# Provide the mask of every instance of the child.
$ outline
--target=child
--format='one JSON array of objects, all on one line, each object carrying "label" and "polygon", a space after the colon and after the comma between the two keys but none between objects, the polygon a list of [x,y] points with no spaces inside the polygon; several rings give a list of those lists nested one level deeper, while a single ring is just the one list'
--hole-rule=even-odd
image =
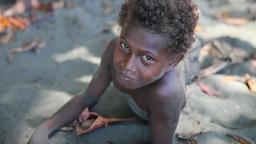
[{"label": "child", "polygon": [[103,54],[99,68],[84,93],[73,98],[51,117],[39,126],[32,136],[28,143],[30,144],[47,143],[48,137],[62,126],[71,122],[77,118],[82,110],[87,107],[91,108],[98,102],[101,96],[111,82],[119,90],[127,94],[132,108],[140,117],[149,121],[152,135],[151,144],[171,144],[177,126],[180,113],[185,104],[185,89],[184,78],[177,64],[181,61],[194,40],[194,30],[198,17],[196,6],[192,4],[191,0],[128,0],[122,5],[119,22],[122,29],[119,37],[111,41]]}]

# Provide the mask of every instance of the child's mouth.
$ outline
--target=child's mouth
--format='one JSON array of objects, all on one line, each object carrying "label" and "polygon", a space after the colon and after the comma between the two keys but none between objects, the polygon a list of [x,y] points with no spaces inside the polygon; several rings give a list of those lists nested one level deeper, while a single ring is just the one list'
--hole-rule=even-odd
[{"label": "child's mouth", "polygon": [[131,80],[132,80],[134,79],[126,75],[122,74],[121,75],[120,77],[128,81]]},{"label": "child's mouth", "polygon": [[122,73],[119,73],[119,80],[122,85],[127,85],[131,84],[134,79]]}]

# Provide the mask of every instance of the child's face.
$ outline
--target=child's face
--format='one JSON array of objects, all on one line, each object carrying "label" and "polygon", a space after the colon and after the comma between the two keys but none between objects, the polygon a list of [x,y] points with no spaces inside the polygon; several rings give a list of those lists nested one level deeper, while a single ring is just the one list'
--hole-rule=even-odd
[{"label": "child's face", "polygon": [[171,70],[173,63],[167,55],[167,49],[163,47],[165,39],[161,36],[147,31],[137,26],[128,25],[124,27],[123,26],[121,34],[116,46],[114,54],[114,67],[116,71],[116,77],[119,84],[124,87],[128,89],[135,89],[140,88],[149,84],[157,80],[163,76],[167,71]]}]

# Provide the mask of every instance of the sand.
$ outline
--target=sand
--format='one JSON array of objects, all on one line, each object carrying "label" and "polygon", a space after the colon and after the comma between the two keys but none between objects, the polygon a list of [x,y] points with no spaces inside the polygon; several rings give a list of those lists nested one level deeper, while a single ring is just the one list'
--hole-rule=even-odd
[{"label": "sand", "polygon": [[[100,57],[104,49],[110,40],[117,36],[120,30],[117,23],[118,12],[120,8],[122,1],[116,0],[100,0],[96,1],[82,0],[74,0],[76,7],[56,10],[52,15],[48,16],[41,21],[32,25],[24,31],[17,33],[15,39],[4,45],[0,45],[0,144],[25,144],[31,135],[34,129],[43,121],[53,114],[59,108],[75,95],[86,88],[100,61]],[[256,77],[256,66],[252,61],[248,61],[241,64],[235,64],[230,66],[216,74],[206,77],[203,81],[221,93],[221,97],[215,97],[209,96],[202,92],[196,83],[192,83],[187,86],[187,104],[182,112],[177,130],[177,133],[197,133],[202,131],[204,133],[195,137],[199,144],[227,144],[232,142],[225,134],[235,134],[250,140],[252,142],[256,141],[256,95],[250,92],[242,82],[227,81],[223,83],[222,78],[226,75],[234,75],[243,76],[246,72]],[[215,15],[223,11],[236,11],[241,17],[248,16],[245,9],[250,9],[255,10],[255,1],[251,0],[224,1],[218,0],[197,0],[200,10],[200,19],[199,23],[203,30],[197,33],[198,38],[204,43],[210,40],[218,38],[231,38],[231,43],[238,47],[255,51],[256,45],[256,25],[255,21],[239,26],[234,26],[214,18]],[[138,122],[133,123],[125,123],[112,125],[83,136],[77,136],[72,132],[69,133],[59,132],[51,139],[51,143],[56,144],[60,143],[113,144],[127,144],[135,143],[141,140],[146,140],[150,137],[150,133],[148,125]],[[120,95],[112,86],[105,92],[103,97],[94,110],[106,116],[126,117],[130,117],[134,115]],[[45,42],[45,46],[36,53],[30,52],[20,53],[16,54],[11,64],[6,60],[9,52],[12,48],[20,46],[25,41],[30,41],[39,36]],[[204,61],[199,62],[203,68]],[[0,3],[0,7],[4,7],[4,3]]]}]

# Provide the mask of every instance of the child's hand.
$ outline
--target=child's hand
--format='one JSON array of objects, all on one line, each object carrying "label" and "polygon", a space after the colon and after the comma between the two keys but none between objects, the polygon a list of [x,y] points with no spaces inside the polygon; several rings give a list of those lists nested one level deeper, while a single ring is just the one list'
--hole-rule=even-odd
[{"label": "child's hand", "polygon": [[47,129],[39,128],[33,133],[33,134],[29,140],[27,144],[50,144],[50,142],[48,138],[48,131]]}]

